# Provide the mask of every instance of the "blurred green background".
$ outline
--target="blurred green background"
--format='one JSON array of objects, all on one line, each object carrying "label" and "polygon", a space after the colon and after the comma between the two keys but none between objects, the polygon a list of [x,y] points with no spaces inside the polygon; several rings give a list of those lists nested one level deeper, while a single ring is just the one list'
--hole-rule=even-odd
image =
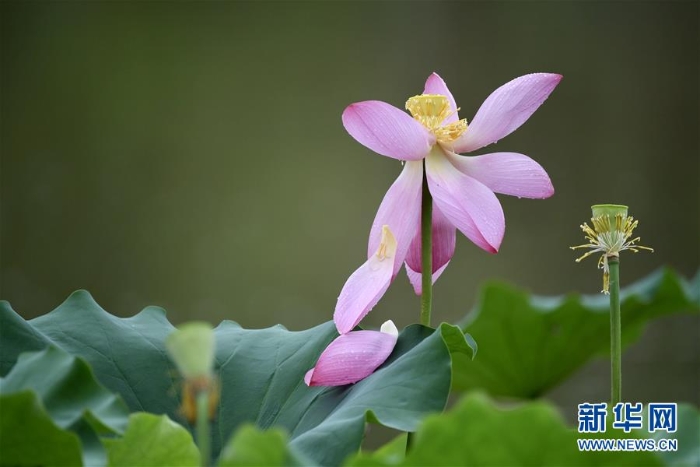
[{"label": "blurred green background", "polygon": [[[454,260],[435,288],[434,319],[456,321],[473,307],[479,285],[492,278],[510,281],[538,294],[597,293],[602,285],[594,258],[577,265],[568,246],[583,243],[579,224],[589,219],[591,203],[623,203],[640,222],[637,233],[656,253],[623,256],[622,279],[627,285],[666,264],[691,277],[700,264],[699,2],[225,2],[1,2],[0,118],[1,180],[0,296],[27,318],[50,311],[77,288],[87,288],[107,311],[128,317],[148,305],[163,305],[172,321],[232,319],[249,328],[279,324],[301,330],[331,318],[337,295],[349,274],[365,260],[367,235],[380,200],[401,169],[398,162],[372,153],[345,133],[339,116],[349,103],[375,98],[402,107],[408,97],[421,93],[426,76],[436,70],[447,82],[468,120],[491,91],[516,76],[537,71],[563,73],[563,83],[523,127],[484,152],[513,151],[530,155],[548,170],[557,192],[545,201],[501,197],[508,222],[500,254],[489,256],[460,235]],[[625,357],[626,399],[700,402],[700,319],[677,315],[657,322]],[[402,273],[365,323],[372,326],[392,318],[400,327],[417,321],[419,302]],[[608,388],[607,363],[598,360],[552,396],[564,405],[604,399]]]}]

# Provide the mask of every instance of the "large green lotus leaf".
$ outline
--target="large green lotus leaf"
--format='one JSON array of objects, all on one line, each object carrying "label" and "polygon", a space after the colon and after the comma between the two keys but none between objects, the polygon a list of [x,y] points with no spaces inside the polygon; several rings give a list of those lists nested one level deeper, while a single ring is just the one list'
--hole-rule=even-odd
[{"label": "large green lotus leaf", "polygon": [[[491,394],[524,398],[535,398],[544,394],[597,355],[609,353],[609,299],[606,295],[553,297],[538,297],[509,285],[493,283],[483,288],[478,304],[462,325],[465,332],[469,332],[479,344],[479,355],[473,362],[463,355],[454,355],[454,390],[485,389]],[[669,270],[660,270],[621,291],[622,337],[624,346],[638,339],[649,320],[672,313],[700,311],[700,273],[691,284]]]},{"label": "large green lotus leaf", "polygon": [[308,466],[309,462],[289,447],[287,434],[282,429],[274,428],[263,431],[249,423],[240,427],[222,450],[221,456],[218,465],[220,467],[252,467],[256,466],[263,467]]},{"label": "large green lotus leaf", "polygon": [[0,395],[0,465],[33,465],[74,466],[83,464],[81,456],[81,442],[77,435],[56,425],[44,408],[36,393],[31,390],[24,390],[19,392]]},{"label": "large green lotus leaf", "polygon": [[[0,301],[0,376],[6,374],[14,364],[19,354],[26,351],[43,349],[49,345],[54,345],[83,358],[89,363],[99,381],[112,391],[121,395],[132,411],[147,411],[159,414],[172,412],[175,405],[176,371],[165,352],[163,340],[174,328],[166,319],[164,309],[150,306],[134,317],[123,319],[111,315],[103,310],[86,291],[76,291],[54,311],[27,322],[13,311],[8,302]],[[160,393],[161,397],[146,401],[141,400],[147,393]]]},{"label": "large green lotus leaf", "polygon": [[[360,454],[348,460],[346,465],[357,466],[383,465],[478,466],[650,466],[661,465],[653,452],[579,452],[576,439],[582,436],[566,426],[561,416],[553,406],[543,401],[527,402],[516,407],[506,408],[499,407],[484,395],[478,393],[466,395],[449,413],[428,416],[416,434],[407,456],[401,456],[399,449],[403,436],[389,444],[387,448],[371,453]],[[600,438],[627,438],[635,436],[619,431],[612,435],[596,437]]]},{"label": "large green lotus leaf", "polygon": [[[218,417],[213,427],[213,454],[217,453],[239,425],[253,423],[261,428],[280,427],[289,433],[291,447],[315,462],[326,465],[337,464],[360,446],[366,420],[375,421],[399,430],[413,430],[425,415],[443,409],[449,392],[451,376],[450,348],[457,355],[472,355],[466,342],[455,342],[456,327],[444,323],[437,331],[417,325],[406,328],[400,335],[394,352],[377,372],[357,384],[336,388],[308,388],[303,382],[304,373],[314,365],[321,352],[337,335],[332,321],[302,332],[291,332],[280,326],[258,330],[247,330],[232,322],[226,320],[215,329],[217,343],[216,361],[221,389]],[[12,310],[7,302],[0,303],[0,375],[7,372],[20,352],[53,344],[84,358],[90,363],[98,379],[111,390],[121,394],[131,410],[165,414],[179,422],[177,390],[179,384],[172,364],[165,353],[164,339],[174,328],[167,320],[162,309],[150,307],[133,317],[124,319],[113,316],[102,310],[86,291],[78,291],[50,314],[26,322]]]},{"label": "large green lotus leaf", "polygon": [[[59,428],[78,434],[81,442],[84,464],[104,464],[105,454],[99,439],[99,435],[117,435],[123,433],[129,413],[128,408],[120,398],[103,387],[95,379],[91,370],[85,361],[55,347],[49,347],[41,351],[24,353],[20,355],[16,364],[5,378],[0,378],[0,394],[5,395],[32,389],[41,401],[48,415]],[[16,431],[21,431],[26,428],[19,422]],[[34,432],[26,432],[29,438],[36,436]]]},{"label": "large green lotus leaf", "polygon": [[141,412],[133,414],[129,417],[128,427],[122,438],[108,439],[103,440],[107,453],[109,467],[127,467],[138,466],[161,467],[175,467],[198,466],[200,462],[200,455],[191,435],[185,428],[169,419],[166,415],[155,415]]},{"label": "large green lotus leaf", "polygon": [[[299,377],[312,366],[320,353],[335,335],[334,324],[330,322],[311,330],[292,334],[280,327],[257,331],[243,330],[231,323],[225,323],[217,329],[217,340],[223,339],[230,343],[228,353],[217,352],[219,362],[227,362],[236,356],[252,364],[244,371],[221,372],[221,386],[247,387],[245,391],[223,391],[219,427],[238,426],[251,420],[264,429],[274,426],[284,427],[291,435],[290,447],[324,465],[336,464],[359,447],[364,431],[364,420],[374,421],[399,430],[414,430],[422,417],[427,413],[442,410],[449,390],[451,366],[444,336],[453,336],[457,330],[454,326],[443,324],[438,332],[418,325],[410,326],[402,332],[392,355],[374,374],[354,385],[337,388],[307,388]],[[460,348],[449,338],[451,349]],[[228,433],[221,431],[222,442],[228,437]],[[272,357],[262,358],[266,353]]]}]

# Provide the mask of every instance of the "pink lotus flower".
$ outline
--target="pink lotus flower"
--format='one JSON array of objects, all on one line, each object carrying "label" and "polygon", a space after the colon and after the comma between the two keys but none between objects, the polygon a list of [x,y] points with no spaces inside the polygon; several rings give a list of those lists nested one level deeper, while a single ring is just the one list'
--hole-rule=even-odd
[{"label": "pink lotus flower", "polygon": [[503,152],[467,157],[456,154],[471,152],[502,139],[523,124],[546,99],[563,77],[557,74],[537,73],[519,77],[498,88],[484,102],[469,125],[458,117],[458,108],[452,95],[441,77],[434,73],[426,81],[424,94],[412,97],[405,104],[410,114],[381,101],[358,102],[347,107],[342,116],[344,126],[351,136],[368,148],[384,156],[406,161],[402,172],[386,194],[378,210],[369,236],[368,263],[382,245],[384,236],[381,232],[385,225],[392,232],[397,245],[391,277],[381,276],[385,283],[373,284],[372,292],[352,294],[352,299],[343,299],[348,288],[361,292],[360,285],[370,281],[364,276],[371,270],[365,264],[348,279],[336,307],[334,318],[341,334],[350,331],[378,301],[405,261],[407,273],[416,293],[421,294],[421,254],[420,221],[424,165],[428,186],[433,199],[433,282],[440,276],[454,254],[457,229],[479,247],[491,253],[497,252],[503,239],[505,224],[503,211],[495,193],[531,198],[546,198],[555,193],[549,177],[539,164],[523,154]]},{"label": "pink lotus flower", "polygon": [[398,330],[392,321],[386,321],[379,331],[361,330],[341,335],[328,345],[319,358],[315,367],[308,371],[303,379],[308,386],[337,386],[355,383],[365,378],[374,372],[389,356],[395,347],[398,337]]}]

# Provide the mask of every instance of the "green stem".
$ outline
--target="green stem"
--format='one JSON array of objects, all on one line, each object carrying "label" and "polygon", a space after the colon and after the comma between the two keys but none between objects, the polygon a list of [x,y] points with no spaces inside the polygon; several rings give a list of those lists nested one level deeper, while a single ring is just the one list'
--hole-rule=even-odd
[{"label": "green stem", "polygon": [[422,286],[420,320],[421,325],[431,326],[432,292],[432,199],[428,185],[424,166],[422,194],[421,217],[421,240]]},{"label": "green stem", "polygon": [[410,453],[409,452],[412,448],[415,441],[414,438],[414,433],[412,432],[407,432],[407,436],[405,452],[406,456]]},{"label": "green stem", "polygon": [[[420,316],[420,324],[430,327],[431,323],[432,297],[432,197],[430,193],[425,172],[425,163],[424,166],[422,192],[421,217],[421,253],[422,283],[421,305]],[[410,450],[414,441],[414,433],[407,432],[406,454]]]},{"label": "green stem", "polygon": [[209,399],[209,390],[200,390],[196,396],[196,410],[197,414],[196,423],[196,438],[200,452],[200,465],[203,467],[209,466],[211,456],[210,451],[210,424],[208,411]]},{"label": "green stem", "polygon": [[611,357],[611,403],[613,407],[621,401],[621,320],[619,292],[620,287],[619,282],[619,258],[615,257],[608,257],[609,273],[610,305]]}]

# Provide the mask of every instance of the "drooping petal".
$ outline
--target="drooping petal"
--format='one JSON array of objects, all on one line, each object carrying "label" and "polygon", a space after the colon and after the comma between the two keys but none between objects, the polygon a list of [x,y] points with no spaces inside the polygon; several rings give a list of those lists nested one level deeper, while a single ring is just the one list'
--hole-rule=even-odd
[{"label": "drooping petal", "polygon": [[499,201],[491,190],[475,179],[464,174],[455,168],[440,149],[435,149],[426,160],[426,171],[429,187],[435,203],[449,221],[454,225],[466,236],[479,247],[491,253],[496,253],[500,246],[505,230],[505,221],[503,211]]},{"label": "drooping petal", "polygon": [[540,199],[548,198],[554,194],[554,188],[546,171],[536,162],[527,156],[517,153],[504,152],[487,154],[479,156],[469,156],[449,155],[450,160],[455,167],[463,173],[474,178],[495,192],[520,197]]},{"label": "drooping petal", "polygon": [[397,241],[397,250],[394,260],[393,277],[397,274],[403,263],[412,239],[420,225],[421,200],[422,192],[423,165],[421,161],[410,161],[405,163],[403,170],[397,179],[388,190],[378,210],[371,229],[368,244],[368,258],[375,254],[380,243],[382,227],[387,224]]},{"label": "drooping petal", "polygon": [[453,145],[454,151],[460,153],[470,152],[497,141],[508,135],[524,123],[547,98],[563,77],[559,74],[543,73],[535,73],[519,77],[507,83],[496,90],[486,99],[477,112],[467,130]]},{"label": "drooping petal", "polygon": [[422,125],[405,112],[389,104],[379,101],[364,101],[352,104],[346,108],[342,115],[343,125],[350,135],[364,146],[382,155],[401,160],[421,160],[427,155],[436,138]]},{"label": "drooping petal", "polygon": [[443,79],[436,73],[432,73],[425,82],[424,94],[436,94],[446,96],[450,102],[450,106],[454,113],[444,120],[443,124],[452,123],[458,121],[457,105],[454,98]]},{"label": "drooping petal", "polygon": [[[410,282],[414,289],[414,292],[418,295],[422,295],[422,273],[412,270],[406,262],[406,271]],[[444,271],[448,267],[449,261],[446,263],[432,274],[432,283],[434,284]]]},{"label": "drooping petal", "polygon": [[387,226],[383,226],[381,240],[374,254],[348,278],[339,296],[334,313],[334,321],[340,334],[345,334],[351,331],[367,314],[372,309],[387,290],[393,278],[394,260],[397,248],[397,241]]},{"label": "drooping petal", "polygon": [[355,383],[365,378],[371,374],[389,357],[397,342],[398,332],[392,321],[387,321],[382,327],[381,332],[365,330],[351,332],[338,337],[323,351],[314,368],[308,371],[303,379],[308,386],[338,386]]},{"label": "drooping petal", "polygon": [[[437,206],[433,206],[432,213],[432,281],[434,284],[454,254],[456,241],[456,228],[444,215]],[[406,266],[409,279],[413,285],[416,293],[420,295],[422,290],[420,282],[420,278],[422,269],[421,246],[421,231],[419,225],[406,257]],[[415,282],[415,277],[418,277],[418,283]]]}]

